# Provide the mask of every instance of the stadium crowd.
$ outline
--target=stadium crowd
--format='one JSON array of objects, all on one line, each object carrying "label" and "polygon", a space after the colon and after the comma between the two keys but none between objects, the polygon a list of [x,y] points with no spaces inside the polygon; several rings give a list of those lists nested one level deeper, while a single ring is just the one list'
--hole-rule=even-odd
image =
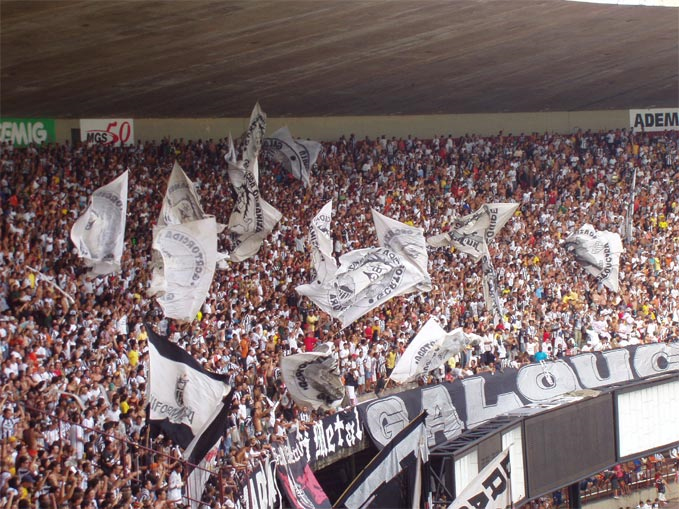
[{"label": "stadium crowd", "polygon": [[[260,186],[263,198],[282,212],[283,218],[255,257],[216,272],[211,291],[197,318],[188,325],[165,319],[158,305],[146,293],[150,280],[152,231],[173,163],[177,161],[197,186],[205,210],[225,224],[235,201],[226,174],[227,140],[142,142],[127,148],[63,143],[25,148],[1,147],[0,306],[2,472],[0,476],[0,508],[170,508],[184,505],[181,451],[163,436],[149,437],[145,421],[148,372],[145,321],[186,349],[208,369],[229,375],[233,389],[232,416],[220,460],[227,476],[225,508],[234,506],[241,477],[266,453],[268,444],[320,417],[316,410],[295,405],[278,375],[279,356],[311,349],[319,342],[333,342],[345,382],[355,388],[356,397],[381,389],[407,343],[431,315],[448,330],[460,326],[486,338],[422,382],[431,383],[589,350],[676,339],[679,335],[679,204],[677,200],[677,132],[649,134],[618,131],[484,136],[356,139],[353,135],[325,143],[307,189],[280,165],[262,155]],[[427,237],[447,230],[455,217],[468,214],[487,202],[519,202],[521,206],[490,247],[506,312],[504,322],[496,327],[484,306],[479,265],[452,249],[429,249],[429,267],[434,290],[395,298],[344,329],[294,291],[311,277],[306,233],[311,219],[330,198],[333,202],[334,254],[377,244],[369,209],[424,228]],[[69,238],[70,227],[86,208],[92,192],[130,168],[126,245],[120,273],[89,280]],[[597,285],[559,244],[585,222],[600,230],[622,230],[634,171],[637,167],[633,242],[624,242],[618,294]],[[210,485],[205,495],[206,507],[219,507],[217,489]],[[220,235],[220,251],[230,250],[226,231]]]}]

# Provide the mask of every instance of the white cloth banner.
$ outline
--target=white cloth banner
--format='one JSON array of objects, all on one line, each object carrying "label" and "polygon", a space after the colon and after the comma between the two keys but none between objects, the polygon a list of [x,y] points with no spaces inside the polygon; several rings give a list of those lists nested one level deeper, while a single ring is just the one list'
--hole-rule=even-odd
[{"label": "white cloth banner", "polygon": [[211,475],[218,475],[217,462],[218,450],[222,440],[221,438],[217,442],[201,461],[197,468],[193,468],[187,480],[187,497],[189,500],[191,509],[199,509],[202,504],[200,503],[204,490],[205,486]]},{"label": "white cloth banner", "polygon": [[462,252],[470,255],[475,261],[488,253],[488,243],[493,240],[500,230],[508,221],[519,207],[519,203],[489,203],[483,205],[473,213],[453,221],[449,232],[429,237],[426,242],[433,247],[448,247],[452,246]]},{"label": "white cloth banner", "polygon": [[[229,259],[236,262],[245,260],[258,252],[264,239],[269,235],[282,216],[281,212],[262,199],[260,195],[257,181],[253,172],[230,164],[228,172],[230,179],[235,189],[237,196],[237,200],[230,217],[228,225],[232,240],[233,247],[229,255]],[[258,164],[255,158],[254,163],[254,171],[258,172]]]},{"label": "white cloth banner", "polygon": [[576,260],[587,272],[595,277],[598,282],[615,292],[619,290],[619,259],[623,249],[620,234],[608,231],[596,231],[592,225],[584,224],[581,228],[567,238],[564,242],[564,247],[568,252],[572,252]]},{"label": "white cloth banner", "polygon": [[471,507],[478,509],[503,509],[512,505],[510,484],[511,480],[509,458],[509,448],[507,448],[483,468],[479,473],[462,491],[447,509],[459,509]]},{"label": "white cloth banner", "polygon": [[[167,189],[163,201],[157,224],[159,226],[173,225],[186,223],[210,217],[204,212],[200,203],[200,199],[193,183],[186,175],[182,168],[175,162],[169,179]],[[223,229],[224,225],[218,225]]]},{"label": "white cloth banner", "polygon": [[397,253],[411,262],[419,270],[423,277],[423,282],[418,285],[417,290],[427,292],[432,290],[431,278],[428,273],[428,256],[426,242],[423,229],[418,227],[410,226],[388,217],[380,213],[373,209],[372,214],[379,245]]},{"label": "white cloth banner", "polygon": [[258,184],[258,169],[255,165],[262,143],[266,129],[267,116],[261,109],[259,103],[256,103],[252,111],[247,129],[245,133],[243,142],[244,150],[239,166],[244,170],[251,170],[255,179]]},{"label": "white cloth banner", "polygon": [[337,270],[337,264],[332,254],[332,247],[333,247],[330,227],[332,214],[332,200],[326,204],[312,220],[308,237],[311,248],[311,256],[313,268],[315,272],[314,281],[318,284],[322,284],[328,279],[334,277]]},{"label": "white cloth banner", "polygon": [[297,286],[296,291],[300,294],[306,296],[320,308],[331,316],[340,320],[345,328],[360,317],[396,296],[415,291],[417,286],[426,281],[418,267],[400,255],[386,248],[364,248],[344,254],[340,259],[340,265],[334,277],[325,281],[322,285],[312,284]]},{"label": "white cloth banner", "polygon": [[128,190],[128,178],[129,170],[124,173],[108,184],[96,190],[90,199],[90,203],[84,214],[77,219],[71,230],[71,238],[78,252],[78,256],[83,259],[93,275],[103,275],[119,271],[124,245]]},{"label": "white cloth banner", "polygon": [[336,360],[331,354],[322,352],[306,352],[282,357],[280,361],[281,375],[292,398],[299,405],[306,405],[316,408],[320,407],[324,409],[337,408],[341,403],[345,394],[345,389],[342,383]]},{"label": "white cloth banner", "polygon": [[207,296],[215,270],[217,255],[217,227],[214,217],[211,217],[178,225],[169,225],[154,229],[153,249],[159,252],[162,258],[162,266],[154,268],[149,294],[155,295],[166,316],[175,319],[189,322],[194,320]]},{"label": "white cloth banner", "polygon": [[498,293],[497,282],[497,276],[491,260],[489,256],[485,255],[482,259],[482,265],[483,277],[482,284],[484,299],[486,307],[491,313],[493,317],[493,322],[495,326],[504,321],[504,309]]},{"label": "white cloth banner", "polygon": [[462,328],[458,328],[448,333],[440,326],[433,316],[425,324],[409,344],[391,373],[390,378],[397,382],[402,383],[414,380],[419,376],[438,368],[452,357],[460,352],[465,346],[471,342],[464,332]]},{"label": "white cloth banner", "polygon": [[308,187],[311,169],[317,158],[321,150],[321,145],[319,142],[307,140],[295,140],[286,125],[276,131],[269,137],[264,139],[263,148],[271,153],[276,160],[282,163],[285,168],[291,172],[296,179],[303,181],[305,187]]}]

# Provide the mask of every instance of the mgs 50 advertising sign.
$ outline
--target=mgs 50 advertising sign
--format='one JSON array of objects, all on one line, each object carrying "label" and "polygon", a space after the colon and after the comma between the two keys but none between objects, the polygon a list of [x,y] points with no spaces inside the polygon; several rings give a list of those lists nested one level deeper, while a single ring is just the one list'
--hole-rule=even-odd
[{"label": "mgs 50 advertising sign", "polygon": [[126,145],[134,145],[134,123],[133,119],[81,119],[80,123],[81,141],[90,144],[95,144],[119,146]]},{"label": "mgs 50 advertising sign", "polygon": [[8,142],[16,147],[26,147],[32,143],[37,144],[56,142],[55,131],[55,123],[53,119],[32,119],[10,118],[0,118],[0,143]]}]

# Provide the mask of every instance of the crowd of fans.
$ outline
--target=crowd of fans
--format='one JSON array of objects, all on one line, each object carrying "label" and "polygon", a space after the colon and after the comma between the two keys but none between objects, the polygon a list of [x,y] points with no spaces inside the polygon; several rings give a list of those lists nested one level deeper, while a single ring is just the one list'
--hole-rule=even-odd
[{"label": "crowd of fans", "polygon": [[[346,383],[354,389],[352,399],[380,389],[409,340],[432,315],[448,330],[460,326],[485,338],[421,382],[430,383],[585,351],[678,338],[679,225],[676,187],[679,158],[676,132],[652,135],[621,131],[452,137],[356,139],[353,135],[325,143],[307,189],[281,166],[263,155],[260,173],[261,196],[283,213],[282,220],[254,258],[217,270],[209,296],[195,320],[187,325],[164,318],[158,305],[146,293],[150,280],[152,231],[175,159],[195,183],[206,211],[225,224],[235,202],[226,173],[227,140],[141,142],[129,148],[65,143],[18,149],[3,143],[0,156],[0,307],[2,472],[0,476],[0,505],[7,508],[169,508],[183,505],[181,451],[166,438],[149,436],[145,422],[148,372],[145,321],[186,349],[209,370],[230,375],[234,405],[220,458],[226,477],[224,507],[232,507],[238,495],[238,481],[267,451],[268,444],[322,416],[314,409],[295,405],[278,374],[280,356],[313,348],[319,342],[333,343]],[[334,251],[337,256],[352,249],[377,245],[369,209],[424,228],[426,237],[448,230],[455,217],[468,214],[486,202],[519,202],[521,207],[489,247],[506,313],[504,322],[496,327],[484,305],[479,264],[453,249],[429,249],[429,270],[434,286],[432,292],[395,298],[345,329],[296,293],[295,286],[308,282],[311,271],[306,235],[311,218],[332,198]],[[92,192],[130,168],[126,245],[120,273],[89,280],[69,238],[70,227],[85,209]],[[586,222],[601,230],[621,231],[635,167],[634,233],[621,258],[619,293],[614,293],[595,283],[560,246],[565,237]],[[219,507],[217,489],[209,485],[204,498],[208,507]],[[228,232],[220,234],[220,251],[229,251]]]}]

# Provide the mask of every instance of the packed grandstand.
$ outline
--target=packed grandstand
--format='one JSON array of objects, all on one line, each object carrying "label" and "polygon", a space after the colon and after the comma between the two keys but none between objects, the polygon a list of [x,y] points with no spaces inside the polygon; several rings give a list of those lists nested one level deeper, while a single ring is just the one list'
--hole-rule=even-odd
[{"label": "packed grandstand", "polygon": [[[450,136],[356,139],[352,134],[323,144],[307,185],[292,176],[278,160],[260,154],[259,188],[263,198],[283,216],[253,257],[221,263],[194,321],[169,320],[150,291],[153,268],[153,234],[171,171],[176,162],[193,182],[205,212],[225,224],[237,203],[228,178],[229,140],[164,140],[123,147],[63,143],[22,148],[2,145],[0,180],[2,211],[0,258],[0,346],[2,350],[2,471],[0,495],[5,508],[83,508],[181,507],[190,504],[186,487],[189,466],[183,461],[183,448],[147,424],[150,334],[166,335],[208,371],[225,376],[230,387],[227,424],[212,467],[219,472],[200,495],[205,507],[237,507],[248,476],[289,433],[307,429],[334,411],[296,403],[281,377],[280,359],[330,342],[342,381],[351,388],[340,406],[347,407],[382,390],[399,391],[397,383],[384,384],[413,338],[432,316],[446,332],[459,327],[478,338],[437,368],[413,379],[421,385],[436,384],[594,351],[677,340],[679,336],[679,205],[677,187],[677,132],[645,134],[622,129],[608,132],[547,133]],[[485,302],[482,272],[475,258],[451,247],[428,249],[431,290],[394,297],[344,327],[294,290],[309,281],[313,270],[308,232],[313,217],[332,199],[331,239],[333,256],[379,244],[370,210],[423,229],[426,237],[449,233],[457,220],[489,203],[517,203],[517,209],[487,247],[495,270],[502,313],[499,319]],[[70,236],[75,220],[83,214],[94,191],[126,171],[130,170],[125,243],[120,272],[90,278]],[[586,223],[601,231],[622,233],[625,240],[620,260],[617,293],[599,282],[564,248],[564,241]],[[227,229],[218,234],[219,251],[232,252],[232,239]],[[633,231],[625,230],[633,201]]]}]

